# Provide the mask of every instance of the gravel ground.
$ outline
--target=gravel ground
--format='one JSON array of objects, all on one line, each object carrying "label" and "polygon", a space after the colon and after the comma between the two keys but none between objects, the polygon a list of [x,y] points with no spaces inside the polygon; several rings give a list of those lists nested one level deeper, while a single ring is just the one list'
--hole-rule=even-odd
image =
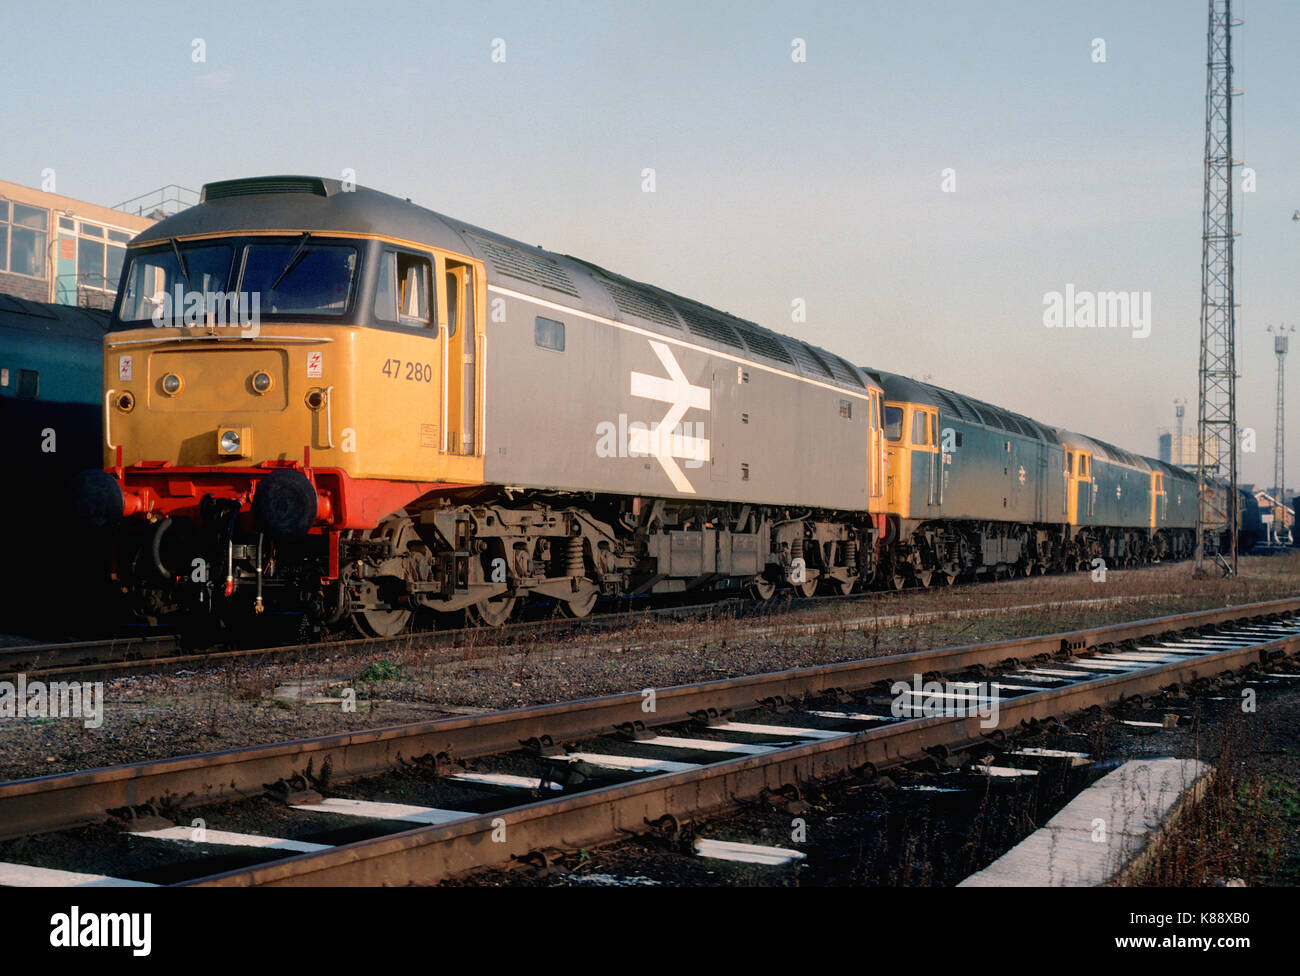
[{"label": "gravel ground", "polygon": [[[1290,595],[1300,590],[1300,553],[1244,559],[1239,580],[1192,580],[1188,563],[1109,572],[1104,582],[1095,582],[1085,573],[872,597],[824,605],[758,621],[719,617],[705,622],[631,621],[626,632],[504,648],[493,645],[490,631],[453,662],[422,646],[418,636],[383,655],[119,679],[104,686],[104,723],[97,729],[71,719],[0,719],[0,779],[13,779],[429,719],[442,715],[509,708],[780,669],[1033,634]],[[822,626],[813,634],[794,629],[811,623]]]}]

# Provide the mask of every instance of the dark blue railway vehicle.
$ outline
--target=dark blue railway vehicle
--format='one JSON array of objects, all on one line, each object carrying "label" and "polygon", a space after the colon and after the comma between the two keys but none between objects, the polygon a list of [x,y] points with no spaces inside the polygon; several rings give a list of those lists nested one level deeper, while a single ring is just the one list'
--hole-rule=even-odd
[{"label": "dark blue railway vehicle", "polygon": [[71,536],[73,530],[68,518],[70,481],[76,473],[100,463],[102,436],[102,344],[109,322],[108,312],[61,305],[37,303],[0,293],[0,443],[6,463],[0,498],[9,521],[6,530],[8,552],[17,555],[4,589],[4,608],[0,629],[39,628],[46,622],[45,610],[68,602],[59,589],[71,589],[94,576],[92,548]]}]

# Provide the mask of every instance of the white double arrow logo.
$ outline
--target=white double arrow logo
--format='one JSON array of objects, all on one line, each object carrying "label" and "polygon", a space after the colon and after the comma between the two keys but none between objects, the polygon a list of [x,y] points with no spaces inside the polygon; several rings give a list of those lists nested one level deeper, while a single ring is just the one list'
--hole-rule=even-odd
[{"label": "white double arrow logo", "polygon": [[680,425],[687,411],[692,408],[709,411],[711,392],[709,388],[691,385],[668,345],[662,342],[649,340],[651,347],[668,374],[667,378],[631,371],[631,395],[660,401],[670,404],[665,416],[650,430],[634,428],[629,431],[629,450],[655,457],[678,491],[692,494],[696,491],[677,463],[676,459],[706,462],[710,459],[710,441],[706,438],[683,435]]}]

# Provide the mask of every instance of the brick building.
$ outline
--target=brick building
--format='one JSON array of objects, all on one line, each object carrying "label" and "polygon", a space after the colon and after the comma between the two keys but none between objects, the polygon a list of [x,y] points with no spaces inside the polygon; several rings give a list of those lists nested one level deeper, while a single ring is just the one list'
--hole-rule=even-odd
[{"label": "brick building", "polygon": [[29,300],[98,308],[112,307],[127,242],[156,221],[156,215],[137,215],[0,180],[0,292]]}]

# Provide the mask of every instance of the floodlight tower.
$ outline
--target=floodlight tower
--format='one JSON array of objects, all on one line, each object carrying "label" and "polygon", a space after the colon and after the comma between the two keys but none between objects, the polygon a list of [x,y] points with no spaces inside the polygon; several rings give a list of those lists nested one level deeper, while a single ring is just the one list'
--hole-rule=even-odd
[{"label": "floodlight tower", "polygon": [[1185,456],[1184,437],[1184,418],[1186,410],[1186,402],[1181,397],[1174,400],[1176,420],[1176,434],[1177,456],[1175,460],[1171,450],[1171,461],[1176,465],[1181,467],[1187,464]]},{"label": "floodlight tower", "polygon": [[[1217,545],[1207,545],[1207,534],[1227,533],[1230,550],[1224,572],[1236,575],[1237,567],[1238,504],[1237,491],[1237,428],[1235,404],[1235,309],[1233,280],[1232,131],[1232,85],[1231,32],[1236,23],[1231,16],[1231,0],[1208,0],[1206,111],[1204,171],[1201,314],[1198,413],[1198,507],[1195,554],[1196,572],[1202,575],[1207,551],[1217,551]],[[1211,478],[1219,479],[1219,487],[1211,489]]]},{"label": "floodlight tower", "polygon": [[[1275,430],[1275,468],[1274,475],[1273,542],[1280,544],[1290,544],[1291,538],[1286,526],[1285,485],[1284,396],[1284,364],[1288,348],[1289,334],[1295,331],[1294,325],[1287,327],[1279,325],[1274,336],[1275,353],[1278,361]],[[1274,334],[1274,328],[1270,325],[1266,331]]]}]

